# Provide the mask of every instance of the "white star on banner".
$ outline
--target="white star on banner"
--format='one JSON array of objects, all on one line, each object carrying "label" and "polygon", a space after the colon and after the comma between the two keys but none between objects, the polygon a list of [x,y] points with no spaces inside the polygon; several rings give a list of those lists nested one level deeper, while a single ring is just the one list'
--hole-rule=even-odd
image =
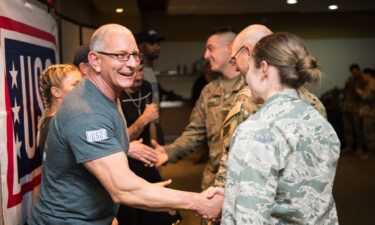
[{"label": "white star on banner", "polygon": [[19,114],[20,109],[21,107],[17,105],[17,102],[15,98],[15,100],[14,107],[12,107],[12,111],[14,115],[14,124],[15,124],[17,120],[19,124],[20,123]]},{"label": "white star on banner", "polygon": [[14,61],[12,64],[12,69],[13,70],[9,71],[11,75],[12,79],[12,89],[14,85],[15,86],[18,88],[17,79],[18,72],[19,71],[15,70],[14,65]]},{"label": "white star on banner", "polygon": [[23,142],[18,140],[18,136],[16,133],[15,138],[15,146],[17,154],[18,157],[21,158],[21,154],[20,152],[22,144],[22,143]]}]

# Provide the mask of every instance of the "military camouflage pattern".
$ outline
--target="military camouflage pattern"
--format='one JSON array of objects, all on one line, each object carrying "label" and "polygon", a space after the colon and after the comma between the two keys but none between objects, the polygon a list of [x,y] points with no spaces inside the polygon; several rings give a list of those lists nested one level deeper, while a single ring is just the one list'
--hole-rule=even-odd
[{"label": "military camouflage pattern", "polygon": [[220,160],[222,153],[222,143],[221,132],[222,124],[231,106],[235,96],[245,85],[242,76],[238,75],[232,87],[230,87],[227,91],[222,84],[222,77],[220,77],[206,85],[201,94],[191,114],[189,123],[180,137],[175,140],[172,144],[165,146],[169,158],[168,162],[174,162],[188,155],[204,143],[208,143],[209,149],[209,159],[203,171],[202,186],[202,190],[212,186],[218,169]]},{"label": "military camouflage pattern", "polygon": [[327,118],[327,114],[325,108],[323,104],[319,99],[319,98],[310,92],[305,88],[303,87],[301,87],[297,89],[300,99],[301,99],[307,102],[317,110],[323,117]]},{"label": "military camouflage pattern", "polygon": [[361,89],[357,91],[361,98],[359,110],[359,116],[361,120],[362,126],[362,141],[366,146],[368,150],[375,150],[375,79],[368,75],[363,75],[365,82],[365,86]]},{"label": "military camouflage pattern", "polygon": [[[254,114],[257,110],[259,106],[254,103],[251,98],[251,93],[250,89],[247,85],[239,92],[235,99],[234,105],[229,112],[226,119],[223,123],[222,135],[223,139],[223,151],[222,156],[220,161],[220,165],[215,179],[214,186],[219,187],[224,187],[226,178],[227,164],[228,154],[231,138],[234,132],[238,125],[244,121],[250,116]],[[303,87],[299,87],[298,92],[300,98],[311,104],[322,116],[326,117],[326,111],[321,101],[313,94]]]},{"label": "military camouflage pattern", "polygon": [[222,225],[246,224],[312,224],[316,225],[323,224],[338,224],[337,214],[334,200],[332,194],[332,189],[339,155],[340,143],[334,130],[324,117],[317,112],[312,106],[300,99],[297,92],[293,89],[276,94],[267,100],[257,113],[250,117],[237,128],[232,140],[228,164],[228,175],[225,188],[222,218]]},{"label": "military camouflage pattern", "polygon": [[359,113],[360,117],[371,116],[375,116],[375,78],[372,77],[368,75],[364,76],[365,84],[363,88],[358,90],[357,92],[358,94],[361,98],[359,109]]},{"label": "military camouflage pattern", "polygon": [[240,90],[236,97],[232,107],[223,123],[222,129],[223,149],[218,171],[215,179],[214,186],[224,188],[226,178],[227,164],[228,154],[231,138],[234,132],[238,125],[244,121],[250,116],[256,113],[259,106],[252,101],[250,87],[246,86]]},{"label": "military camouflage pattern", "polygon": [[359,111],[361,102],[361,98],[359,94],[356,90],[359,89],[364,89],[365,83],[361,76],[359,77],[355,77],[351,76],[347,81],[345,85],[344,91],[343,114],[343,135],[345,142],[347,150],[351,150],[354,146],[357,149],[363,149],[363,135],[361,125],[361,120],[359,115]]},{"label": "military camouflage pattern", "polygon": [[344,92],[344,100],[343,111],[346,112],[357,114],[358,112],[359,106],[361,99],[359,95],[356,90],[358,88],[363,89],[363,88],[365,84],[362,78],[363,77],[354,78],[352,75],[347,81],[345,85]]}]

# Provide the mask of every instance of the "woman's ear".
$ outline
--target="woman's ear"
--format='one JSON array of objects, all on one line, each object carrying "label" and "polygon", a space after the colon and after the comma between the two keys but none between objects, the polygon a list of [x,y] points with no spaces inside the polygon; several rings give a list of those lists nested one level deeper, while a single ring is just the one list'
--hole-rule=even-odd
[{"label": "woman's ear", "polygon": [[96,73],[100,73],[101,71],[101,59],[98,54],[92,51],[90,53],[89,51],[88,57],[89,63]]},{"label": "woman's ear", "polygon": [[268,77],[268,71],[269,67],[268,63],[264,60],[262,60],[261,63],[261,70],[264,77]]},{"label": "woman's ear", "polygon": [[53,86],[52,86],[50,91],[53,97],[56,98],[62,98],[62,93],[60,88]]}]

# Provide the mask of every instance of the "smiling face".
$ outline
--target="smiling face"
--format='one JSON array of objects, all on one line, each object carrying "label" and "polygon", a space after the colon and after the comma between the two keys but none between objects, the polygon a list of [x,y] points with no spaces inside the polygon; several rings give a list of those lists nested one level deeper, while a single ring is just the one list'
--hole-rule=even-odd
[{"label": "smiling face", "polygon": [[209,37],[206,44],[206,49],[204,55],[205,60],[207,60],[210,64],[211,70],[217,72],[223,72],[224,66],[228,66],[230,58],[231,50],[231,43],[225,38],[224,34],[216,34]]},{"label": "smiling face", "polygon": [[[135,71],[139,64],[131,55],[128,61],[119,61],[116,57],[112,56],[104,55],[100,55],[102,60],[101,67],[102,69],[101,74],[104,79],[109,83],[107,84],[114,86],[115,88],[119,88],[123,89],[132,86],[133,82]],[[127,33],[122,32],[113,32],[109,33],[106,39],[105,46],[105,52],[116,53],[130,53],[139,52],[135,41],[132,35]]]},{"label": "smiling face", "polygon": [[92,68],[92,73],[89,77],[101,90],[107,97],[115,99],[120,94],[123,89],[128,88],[132,86],[136,68],[138,67],[141,59],[132,55],[126,58],[119,60],[116,54],[126,54],[124,53],[140,55],[135,39],[129,29],[119,25],[104,25],[95,32],[91,41],[90,46],[92,50],[89,54],[89,61]]}]

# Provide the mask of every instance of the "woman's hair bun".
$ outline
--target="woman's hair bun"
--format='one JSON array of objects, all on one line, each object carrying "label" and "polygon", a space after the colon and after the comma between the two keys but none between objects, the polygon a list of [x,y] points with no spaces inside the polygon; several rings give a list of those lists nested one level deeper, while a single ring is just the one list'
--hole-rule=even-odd
[{"label": "woman's hair bun", "polygon": [[301,79],[305,82],[313,83],[317,83],[320,81],[321,77],[321,71],[318,64],[317,59],[310,55],[305,55],[305,56],[299,59],[296,64],[296,71],[300,79]]}]

